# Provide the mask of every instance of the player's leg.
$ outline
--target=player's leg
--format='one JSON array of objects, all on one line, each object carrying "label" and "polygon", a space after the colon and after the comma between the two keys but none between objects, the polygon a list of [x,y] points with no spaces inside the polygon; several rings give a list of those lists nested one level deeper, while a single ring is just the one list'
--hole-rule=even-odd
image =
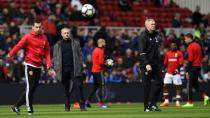
[{"label": "player's leg", "polygon": [[[200,95],[201,93],[201,97],[205,100],[203,102],[204,106],[208,105],[209,99],[209,98],[205,91],[201,89],[199,85],[198,78],[200,75],[200,68],[196,68],[196,72],[195,72],[197,79],[195,77],[195,80],[193,82],[193,86],[197,91]],[[198,76],[198,77],[197,78],[197,76]]]},{"label": "player's leg", "polygon": [[103,72],[100,73],[101,77],[102,87],[101,86],[102,96],[102,104],[99,106],[102,108],[106,108],[109,106],[105,105],[106,89],[106,84]]},{"label": "player's leg", "polygon": [[39,82],[41,71],[41,69],[37,68],[33,68],[33,66],[30,70],[29,68],[28,74],[29,76],[28,77],[30,85],[29,92],[29,106],[27,110],[28,110],[28,114],[31,115],[32,115],[32,114],[34,110],[33,109],[33,104],[32,106],[33,102],[33,97]]},{"label": "player's leg", "polygon": [[83,78],[81,77],[77,77],[76,79],[75,77],[74,83],[76,92],[77,96],[76,94],[77,99],[79,102],[80,110],[82,111],[86,111],[85,104],[84,94],[83,89]]},{"label": "player's leg", "polygon": [[[28,67],[30,66],[25,65],[25,74],[26,82],[25,80],[26,84],[26,88],[24,92],[23,92],[21,96],[15,104],[15,105],[11,107],[11,108],[14,113],[15,111],[18,116],[20,112],[20,111],[19,107],[25,103],[26,101],[26,91],[27,93],[28,96],[29,90],[29,86],[28,75]],[[27,97],[28,98],[30,97],[27,96]]]},{"label": "player's leg", "polygon": [[177,75],[174,75],[173,78],[173,82],[175,86],[176,90],[176,106],[178,107],[182,106],[180,104],[181,98],[181,94],[182,88],[181,90],[182,82],[181,77],[178,73]]},{"label": "player's leg", "polygon": [[85,103],[87,107],[91,107],[90,102],[93,96],[96,92],[99,87],[99,83],[98,80],[99,82],[98,77],[97,75],[99,74],[95,73],[92,73],[93,77],[93,85],[92,89],[87,98],[86,103]]},{"label": "player's leg", "polygon": [[163,86],[162,76],[161,67],[157,65],[156,66],[152,66],[152,77],[154,80],[153,84],[154,83],[152,88],[153,88],[151,92],[151,100],[150,100],[151,102],[150,107],[151,107],[153,111],[162,111],[158,108],[157,103],[158,99],[159,101],[159,95],[160,97],[161,90]]},{"label": "player's leg", "polygon": [[70,112],[70,98],[69,100],[70,94],[69,96],[70,92],[69,94],[70,80],[70,72],[67,72],[63,71],[62,74],[62,78],[61,82],[63,86],[64,92],[64,99],[65,97],[64,106],[64,110],[68,112],[69,110]]},{"label": "player's leg", "polygon": [[166,106],[169,106],[169,92],[168,88],[169,90],[169,85],[172,84],[172,75],[168,73],[166,73],[164,79],[163,92],[164,103],[163,101],[160,105],[162,107]]},{"label": "player's leg", "polygon": [[105,80],[102,72],[101,72],[97,74],[99,89],[98,93],[99,92],[98,96],[99,94],[99,106],[102,108],[107,108],[107,107],[104,102],[105,92]]},{"label": "player's leg", "polygon": [[[69,84],[69,101],[71,101],[72,94],[75,89],[75,80],[76,78],[74,76],[74,72],[72,72],[70,73]],[[71,105],[70,103],[70,107],[71,109]]]},{"label": "player's leg", "polygon": [[149,73],[144,69],[146,68],[141,68],[142,78],[143,82],[143,86],[144,90],[143,89],[144,93],[144,110],[145,112],[149,112],[150,111],[149,104],[149,99],[151,87],[151,76],[149,74],[151,73]]},{"label": "player's leg", "polygon": [[187,103],[184,105],[181,106],[184,107],[193,107],[194,106],[193,103],[192,99],[193,97],[193,90],[192,92],[193,87],[193,83],[196,78],[195,79],[196,76],[195,71],[196,73],[195,68],[191,68],[191,70],[187,73],[189,74],[189,78],[187,78],[188,80],[187,86],[187,90],[188,94],[187,92],[188,99]]}]

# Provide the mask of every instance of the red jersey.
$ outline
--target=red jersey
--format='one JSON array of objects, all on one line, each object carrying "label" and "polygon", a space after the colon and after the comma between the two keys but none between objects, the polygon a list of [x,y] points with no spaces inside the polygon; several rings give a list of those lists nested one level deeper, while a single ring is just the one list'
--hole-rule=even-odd
[{"label": "red jersey", "polygon": [[51,67],[50,50],[49,44],[47,39],[45,35],[43,34],[35,35],[35,33],[32,29],[32,31],[25,35],[9,53],[8,55],[11,57],[15,54],[22,48],[26,49],[25,50],[25,60],[24,58],[25,63],[34,67],[41,67],[42,63],[44,58],[46,58],[47,68],[49,68]]},{"label": "red jersey", "polygon": [[93,50],[92,57],[92,61],[93,65],[92,68],[92,72],[101,72],[105,69],[103,67],[105,62],[104,61],[104,48],[101,48],[97,47]]},{"label": "red jersey", "polygon": [[164,63],[166,66],[167,64],[167,73],[168,73],[172,74],[177,68],[178,70],[179,65],[183,65],[184,60],[183,55],[181,51],[178,50],[174,52],[170,51],[168,51],[165,56]]},{"label": "red jersey", "polygon": [[188,61],[192,62],[192,66],[199,67],[201,66],[202,62],[202,51],[201,47],[198,43],[194,42],[190,43],[187,49],[188,55]]}]

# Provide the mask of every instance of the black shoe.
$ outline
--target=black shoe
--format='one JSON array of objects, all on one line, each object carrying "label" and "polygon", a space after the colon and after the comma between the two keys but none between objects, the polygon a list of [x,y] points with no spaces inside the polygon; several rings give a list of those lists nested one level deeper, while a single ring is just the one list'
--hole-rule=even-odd
[{"label": "black shoe", "polygon": [[146,107],[144,110],[144,112],[151,112],[152,111],[150,107]]},{"label": "black shoe", "polygon": [[86,107],[91,108],[90,102],[85,102]]},{"label": "black shoe", "polygon": [[87,111],[85,107],[85,104],[80,104],[80,111]]},{"label": "black shoe", "polygon": [[18,116],[20,114],[20,110],[19,107],[13,106],[12,105],[11,110],[17,114]]},{"label": "black shoe", "polygon": [[154,105],[150,107],[151,110],[157,112],[161,112],[163,110],[159,109],[156,105]]},{"label": "black shoe", "polygon": [[71,111],[70,110],[70,105],[65,105],[64,111],[65,110],[67,112]]}]

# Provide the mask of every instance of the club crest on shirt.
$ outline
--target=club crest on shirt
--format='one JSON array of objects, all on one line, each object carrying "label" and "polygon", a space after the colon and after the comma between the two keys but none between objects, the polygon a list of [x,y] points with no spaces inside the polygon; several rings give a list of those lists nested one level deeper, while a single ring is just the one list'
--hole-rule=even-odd
[{"label": "club crest on shirt", "polygon": [[29,75],[32,76],[33,75],[33,71],[29,71]]},{"label": "club crest on shirt", "polygon": [[178,55],[179,54],[175,53],[175,57],[178,57]]}]

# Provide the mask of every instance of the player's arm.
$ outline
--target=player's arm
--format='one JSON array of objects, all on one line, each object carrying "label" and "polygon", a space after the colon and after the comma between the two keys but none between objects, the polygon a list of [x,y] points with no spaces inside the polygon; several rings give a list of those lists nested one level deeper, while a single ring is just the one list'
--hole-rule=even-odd
[{"label": "player's arm", "polygon": [[51,69],[51,65],[52,67],[51,62],[50,49],[50,47],[48,41],[46,41],[45,48],[45,55],[47,67],[48,70]]},{"label": "player's arm", "polygon": [[26,35],[17,43],[19,44],[16,44],[14,48],[7,54],[8,59],[9,58],[15,55],[21,48],[25,47],[25,46],[27,42],[27,35]]},{"label": "player's arm", "polygon": [[146,55],[147,55],[146,52],[146,37],[144,33],[142,33],[139,38],[138,43],[139,41],[139,47],[140,57],[140,61],[143,66],[145,66],[149,63],[148,62]]},{"label": "player's arm", "polygon": [[167,52],[164,57],[164,61],[163,70],[161,71],[165,72],[168,64],[168,57]]},{"label": "player's arm", "polygon": [[179,71],[182,66],[183,66],[184,62],[184,57],[182,52],[180,52],[178,57],[179,65],[178,69]]},{"label": "player's arm", "polygon": [[190,46],[187,50],[188,54],[188,60],[186,68],[186,72],[188,72],[192,67],[193,56],[193,52],[191,47]]},{"label": "player's arm", "polygon": [[105,62],[104,64],[104,53],[101,53],[97,52],[98,54],[99,61],[99,65],[104,66]]}]

